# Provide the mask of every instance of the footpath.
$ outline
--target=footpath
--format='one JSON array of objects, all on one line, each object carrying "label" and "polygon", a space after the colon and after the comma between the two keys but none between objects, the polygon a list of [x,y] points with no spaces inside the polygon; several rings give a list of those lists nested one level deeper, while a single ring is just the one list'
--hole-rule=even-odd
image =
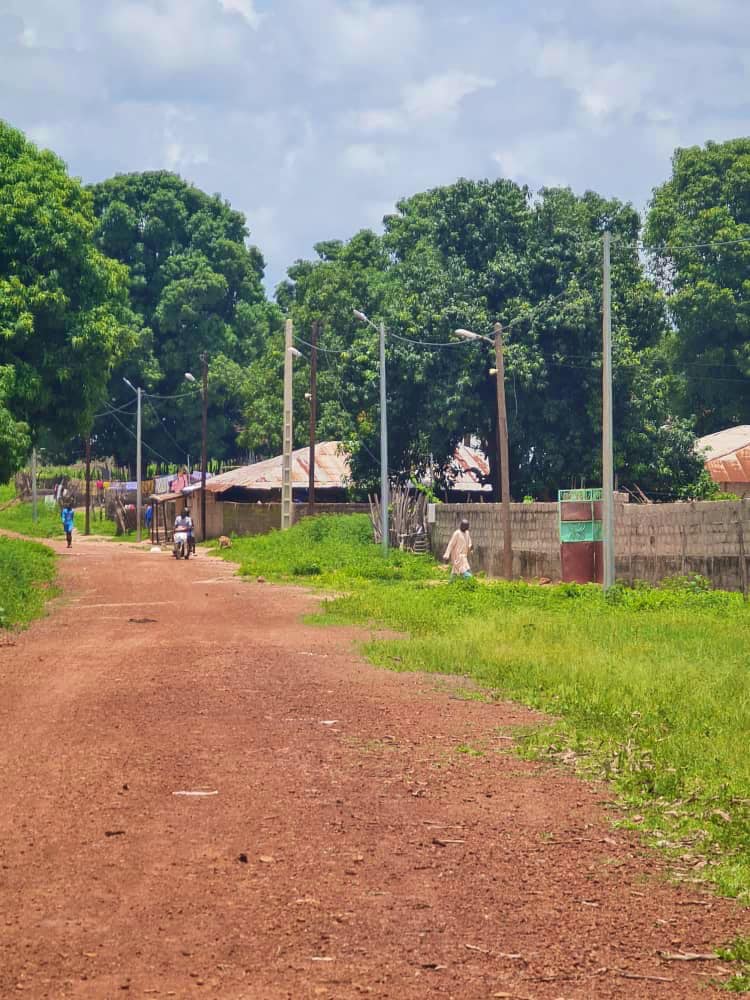
[{"label": "footpath", "polygon": [[512,730],[535,721],[534,714],[512,704],[487,704],[462,697],[460,680],[379,672],[356,653],[357,630],[303,624],[320,598],[298,589],[242,582],[229,565],[202,552],[187,563],[125,545],[79,539],[69,553],[58,544],[63,595],[41,621],[0,648],[0,997],[87,998],[203,997],[224,1000],[391,998],[395,1000],[509,998],[544,1000],[721,997],[712,983],[731,972],[721,961],[703,957],[750,927],[750,913],[694,884],[670,884],[663,860],[610,822],[617,816],[606,786],[583,783],[564,770],[521,760],[512,753]]}]

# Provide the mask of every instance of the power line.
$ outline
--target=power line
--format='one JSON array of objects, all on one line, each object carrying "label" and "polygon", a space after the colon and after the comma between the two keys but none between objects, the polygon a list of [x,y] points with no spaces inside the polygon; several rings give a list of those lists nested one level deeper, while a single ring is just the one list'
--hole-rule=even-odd
[{"label": "power line", "polygon": [[343,350],[335,350],[326,348],[319,345],[314,345],[295,335],[294,340],[310,348],[318,347],[316,349],[326,354],[341,355],[349,353],[352,349],[351,347]]},{"label": "power line", "polygon": [[103,416],[107,416],[114,412],[124,412],[136,405],[137,400],[133,399],[123,406],[116,408],[110,408],[99,413],[93,415],[92,419],[97,419]]},{"label": "power line", "polygon": [[[146,442],[141,439],[141,444],[168,465],[176,464],[164,456]],[[116,413],[113,411],[109,413],[121,427],[130,435],[137,440],[137,434],[130,428],[120,420]]]},{"label": "power line", "polygon": [[150,399],[146,399],[149,406],[159,422],[159,425],[167,436],[176,447],[179,454],[184,454],[187,458],[187,452],[175,439],[167,428],[165,422],[156,409]]}]

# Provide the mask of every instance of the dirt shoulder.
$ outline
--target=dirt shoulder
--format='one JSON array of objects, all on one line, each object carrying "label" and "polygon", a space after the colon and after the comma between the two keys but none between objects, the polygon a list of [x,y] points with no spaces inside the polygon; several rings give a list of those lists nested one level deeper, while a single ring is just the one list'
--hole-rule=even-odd
[{"label": "dirt shoulder", "polygon": [[300,622],[318,599],[301,590],[240,582],[230,566],[201,553],[189,563],[93,539],[80,541],[69,553],[56,543],[65,595],[47,617],[0,649],[0,996],[102,998],[163,996],[258,1000],[288,998],[595,998],[705,998],[723,963],[664,961],[660,952],[704,952],[750,928],[749,913],[694,886],[670,886],[659,859],[625,832],[612,830],[607,789],[509,754],[508,728],[535,721],[533,714],[517,706],[466,701],[435,677],[387,674],[366,664],[355,652],[355,630],[318,628]]}]

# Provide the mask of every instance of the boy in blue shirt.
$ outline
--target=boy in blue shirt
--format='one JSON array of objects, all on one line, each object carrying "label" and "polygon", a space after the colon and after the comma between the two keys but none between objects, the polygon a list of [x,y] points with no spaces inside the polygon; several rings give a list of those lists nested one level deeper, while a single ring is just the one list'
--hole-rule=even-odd
[{"label": "boy in blue shirt", "polygon": [[74,511],[69,503],[63,507],[61,518],[64,531],[66,536],[67,544],[67,548],[71,548],[72,544],[72,535],[74,524]]}]

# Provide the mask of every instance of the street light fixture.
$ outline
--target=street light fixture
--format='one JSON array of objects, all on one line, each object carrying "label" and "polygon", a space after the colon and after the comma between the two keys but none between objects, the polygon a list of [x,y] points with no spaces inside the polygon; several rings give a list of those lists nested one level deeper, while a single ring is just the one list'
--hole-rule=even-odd
[{"label": "street light fixture", "polygon": [[142,388],[136,388],[127,378],[123,377],[123,382],[137,395],[137,428],[136,439],[137,443],[136,470],[137,474],[136,479],[136,498],[137,542],[141,543],[142,537],[142,398],[143,392]]},{"label": "street light fixture", "polygon": [[389,499],[388,466],[387,415],[386,381],[385,338],[385,326],[383,322],[376,326],[363,312],[355,308],[354,315],[359,321],[369,325],[379,333],[380,358],[380,406],[381,428],[381,529],[382,537],[381,542],[384,556],[388,554],[389,536],[389,515],[388,511]]},{"label": "street light fixture", "polygon": [[500,323],[494,325],[494,339],[465,329],[455,329],[455,335],[469,341],[481,340],[495,347],[496,367],[489,372],[496,376],[496,387],[498,422],[498,459],[501,487],[501,495],[503,530],[503,574],[507,580],[512,579],[513,571],[511,516],[510,507],[509,456],[507,417],[505,394],[503,337],[503,329]]}]

